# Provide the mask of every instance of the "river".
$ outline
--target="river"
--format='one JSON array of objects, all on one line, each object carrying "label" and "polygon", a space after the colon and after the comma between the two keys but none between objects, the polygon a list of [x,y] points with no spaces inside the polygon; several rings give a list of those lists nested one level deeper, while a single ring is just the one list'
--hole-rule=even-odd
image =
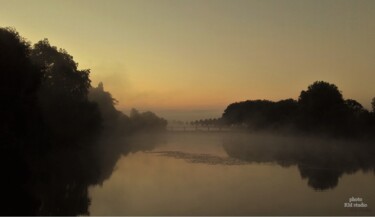
[{"label": "river", "polygon": [[375,215],[375,203],[374,148],[372,144],[320,138],[261,134],[251,134],[227,132],[170,132],[165,141],[152,149],[130,153],[119,158],[111,175],[102,184],[88,187],[91,200],[89,211],[90,215]]}]

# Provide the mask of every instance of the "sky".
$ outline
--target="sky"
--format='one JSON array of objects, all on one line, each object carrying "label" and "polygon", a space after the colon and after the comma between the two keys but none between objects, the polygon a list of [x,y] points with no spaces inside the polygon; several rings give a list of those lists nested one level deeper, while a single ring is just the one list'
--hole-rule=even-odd
[{"label": "sky", "polygon": [[371,100],[375,95],[375,1],[371,0],[185,0],[150,0],[146,1],[108,0],[0,0],[0,27],[14,27],[24,37],[33,43],[47,37],[51,44],[67,50],[79,64],[80,69],[91,68],[91,78],[93,87],[102,81],[106,90],[110,91],[119,102],[117,108],[127,112],[133,107],[142,111],[151,110],[170,119],[192,120],[193,119],[219,117],[228,104],[238,101],[257,99],[278,100],[288,98],[297,99],[301,91],[318,79],[336,84],[342,92],[345,98],[353,98],[369,109]]}]

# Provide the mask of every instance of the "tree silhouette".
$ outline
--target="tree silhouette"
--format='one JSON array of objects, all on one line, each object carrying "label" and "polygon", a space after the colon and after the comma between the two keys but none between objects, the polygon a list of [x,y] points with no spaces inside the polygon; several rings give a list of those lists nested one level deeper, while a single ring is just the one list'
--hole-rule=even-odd
[{"label": "tree silhouette", "polygon": [[[115,109],[114,105],[115,101],[109,93],[104,91],[103,84],[99,84],[98,88],[92,88],[92,102],[88,96],[90,88],[89,70],[79,70],[78,65],[66,51],[50,45],[46,39],[39,42],[33,47],[12,28],[0,28],[0,75],[2,83],[0,87],[1,98],[0,109],[0,168],[2,175],[0,182],[2,188],[1,215],[87,215],[90,202],[88,191],[90,185],[99,184],[109,177],[118,159],[124,154],[141,150],[151,150],[158,140],[149,133],[150,140],[131,143],[137,140],[130,134],[135,130],[126,132],[127,141],[109,129],[132,127],[128,117]],[[166,121],[149,112],[140,114],[144,128],[165,126]],[[112,126],[102,126],[103,119]],[[109,121],[116,117],[119,121]],[[101,133],[106,129],[106,134]]]},{"label": "tree silhouette", "polygon": [[103,131],[107,134],[120,135],[128,135],[132,132],[132,127],[128,116],[119,111],[115,107],[116,102],[117,104],[117,100],[112,97],[111,93],[104,90],[104,86],[102,82],[100,82],[97,87],[90,88],[89,92],[88,97],[91,102],[95,102],[97,104],[101,114],[102,120]]},{"label": "tree silhouette", "polygon": [[133,108],[130,113],[130,122],[133,130],[140,132],[145,131],[154,131],[165,130],[167,125],[167,121],[165,119],[161,118],[160,118],[152,112],[148,111],[146,112],[142,112],[142,113],[137,110]]},{"label": "tree silhouette", "polygon": [[100,82],[97,87],[90,88],[89,94],[88,96],[89,100],[98,104],[103,120],[107,126],[112,125],[114,121],[119,118],[121,112],[117,111],[115,107],[116,102],[118,101],[112,97],[111,93],[108,92],[104,90],[104,86],[102,82]]},{"label": "tree silhouette", "polygon": [[338,89],[336,85],[321,81],[317,81],[310,85],[306,91],[302,91],[299,97],[298,102],[300,109],[302,117],[302,121],[300,124],[304,126],[302,127],[313,128],[327,129],[331,130],[338,126],[342,125],[344,120],[345,104],[343,97],[341,93]]},{"label": "tree silhouette", "polygon": [[350,111],[351,112],[357,114],[358,114],[365,111],[364,107],[358,102],[355,100],[351,99],[347,99],[346,101],[345,99],[345,103],[347,107]]},{"label": "tree silhouette", "polygon": [[[266,129],[279,130],[284,129],[288,130],[293,129],[300,132],[310,132],[328,134],[336,136],[357,137],[370,137],[375,126],[374,111],[372,114],[367,110],[358,102],[352,99],[344,99],[336,85],[322,81],[318,81],[308,86],[307,90],[303,90],[300,94],[298,101],[290,99],[274,102],[267,100],[250,100],[230,104],[225,110],[222,116],[223,122],[228,125],[244,126],[253,130],[262,130]],[[375,99],[372,103],[375,104]]]},{"label": "tree silhouette", "polygon": [[250,100],[243,102],[234,103],[228,106],[224,112],[222,118],[225,123],[231,125],[245,125],[252,129],[276,128],[282,125],[290,124],[295,120],[294,116],[298,108],[298,105],[296,101],[292,99],[288,99],[286,100],[282,100],[277,102],[273,102],[268,100]]},{"label": "tree silhouette", "polygon": [[165,130],[167,124],[166,120],[160,118],[152,112],[144,112],[142,113],[137,110],[133,108],[130,112],[130,117],[119,111],[115,107],[117,100],[114,99],[110,93],[104,90],[104,86],[101,81],[96,88],[91,88],[89,92],[89,97],[90,101],[97,103],[102,117],[103,125],[105,131],[110,131],[111,134],[126,135],[133,133],[137,133],[142,131],[146,131],[157,130],[155,131]]},{"label": "tree silhouette", "polygon": [[53,145],[83,145],[82,141],[88,139],[93,135],[98,133],[100,129],[100,112],[95,103],[89,102],[87,95],[90,87],[89,70],[79,70],[78,65],[66,51],[50,45],[47,38],[35,44],[31,54],[31,58],[35,64],[40,66],[42,74],[41,86],[39,92],[39,98],[44,120],[48,128],[48,134]]},{"label": "tree silhouette", "polygon": [[40,83],[41,76],[39,68],[29,60],[31,49],[30,44],[24,39],[12,28],[0,28],[0,74],[2,83],[0,86],[1,99],[0,108],[0,147],[7,148],[14,148],[19,149],[25,146],[37,146],[40,142],[42,123],[39,109],[37,101],[37,93]]},{"label": "tree silhouette", "polygon": [[1,105],[0,113],[1,117],[0,128],[0,134],[2,138],[1,145],[6,145],[12,143],[16,139],[20,144],[23,139],[28,140],[35,135],[33,132],[38,126],[38,114],[37,97],[36,92],[40,83],[40,75],[38,67],[29,60],[29,57],[31,50],[29,43],[24,40],[14,29],[8,28],[0,28],[0,71],[2,84],[0,86],[1,100],[0,107]]},{"label": "tree silhouette", "polygon": [[43,75],[42,78],[43,88],[53,92],[65,95],[65,94],[69,93],[69,97],[81,98],[85,99],[88,93],[88,89],[90,88],[90,82],[91,82],[89,78],[90,70],[87,69],[83,70],[78,70],[78,64],[74,61],[72,56],[67,53],[64,49],[58,49],[54,46],[50,45],[48,40],[44,39],[35,44],[32,53],[31,57],[34,62],[38,65],[42,67],[42,71]]},{"label": "tree silhouette", "polygon": [[0,28],[0,75],[1,79],[0,92],[1,96],[0,111],[0,169],[2,173],[2,177],[0,181],[2,188],[1,214],[4,215],[28,215],[35,212],[38,203],[30,188],[31,173],[26,156],[30,153],[32,148],[38,150],[42,145],[42,122],[40,116],[40,112],[37,103],[37,92],[40,82],[40,75],[38,67],[31,62],[29,58],[31,50],[29,43],[24,39],[13,28]]}]

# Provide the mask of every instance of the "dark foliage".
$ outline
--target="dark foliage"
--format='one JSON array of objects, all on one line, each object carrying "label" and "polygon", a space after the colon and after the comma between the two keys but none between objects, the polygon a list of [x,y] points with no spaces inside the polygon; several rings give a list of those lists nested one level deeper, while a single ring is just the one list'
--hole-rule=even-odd
[{"label": "dark foliage", "polygon": [[157,116],[152,112],[149,111],[145,112],[140,112],[136,109],[132,109],[130,113],[130,121],[131,125],[134,130],[143,132],[152,131],[164,130],[165,129],[167,125],[167,121],[164,119]]},{"label": "dark foliage", "polygon": [[[66,51],[50,45],[47,39],[40,41],[33,47],[12,28],[0,28],[0,76],[2,84],[0,88],[1,97],[0,112],[0,169],[2,173],[0,184],[3,188],[0,209],[0,215],[78,215],[87,214],[90,201],[87,188],[91,185],[102,183],[111,173],[118,158],[123,154],[152,148],[156,139],[148,141],[146,145],[141,142],[134,142],[130,133],[137,132],[134,126],[137,122],[132,123],[130,119],[114,108],[114,101],[110,94],[101,88],[92,94],[96,100],[89,101],[89,91],[91,86],[89,76],[90,70],[78,70],[78,65]],[[140,125],[144,128],[165,128],[165,122],[152,113],[141,114]],[[117,134],[108,135],[109,130],[122,128],[121,133],[127,137],[119,139]]]},{"label": "dark foliage", "polygon": [[222,118],[227,125],[238,125],[245,126],[253,130],[268,129],[275,129],[280,130],[283,128],[293,128],[298,131],[305,132],[310,132],[334,135],[335,136],[347,136],[351,137],[366,136],[370,136],[374,128],[374,112],[370,113],[361,104],[354,100],[350,99],[345,100],[336,85],[321,81],[317,81],[308,87],[308,89],[301,92],[298,101],[291,99],[283,100],[276,102],[265,100],[252,100],[230,104],[223,113]]},{"label": "dark foliage", "polygon": [[42,110],[43,118],[48,130],[47,134],[52,141],[53,145],[75,146],[85,144],[88,139],[99,132],[101,120],[100,112],[96,104],[89,101],[87,95],[90,87],[89,70],[78,70],[78,65],[66,51],[50,45],[47,38],[35,44],[31,54],[31,60],[41,68],[42,78],[38,94],[40,106]]},{"label": "dark foliage", "polygon": [[19,36],[17,32],[13,29],[7,28],[0,28],[0,73],[2,84],[0,87],[1,98],[0,111],[1,118],[0,127],[0,146],[6,149],[5,145],[11,143],[16,146],[23,146],[26,141],[35,141],[34,134],[38,127],[35,123],[39,121],[39,114],[37,102],[37,90],[40,84],[41,76],[38,66],[34,65],[29,58],[31,51],[29,43]]},{"label": "dark foliage", "polygon": [[[27,151],[32,147],[39,148],[41,140],[41,126],[40,112],[37,103],[37,89],[40,83],[40,75],[38,67],[31,62],[29,58],[31,50],[30,46],[14,29],[6,28],[0,28],[0,73],[2,85],[0,87],[1,98],[0,109],[0,169],[3,175],[0,181],[2,198],[1,205],[2,215],[9,215],[13,214],[26,215],[35,211],[34,205],[37,201],[30,189],[31,170],[26,157]],[[20,210],[16,205],[24,208]]]},{"label": "dark foliage", "polygon": [[244,125],[250,128],[255,129],[261,129],[279,127],[277,126],[288,124],[293,122],[295,118],[294,116],[298,108],[297,102],[291,98],[286,100],[282,100],[278,102],[274,102],[266,100],[258,100],[241,102],[232,104],[228,106],[224,112],[223,117],[224,123],[231,125]]},{"label": "dark foliage", "polygon": [[167,121],[164,119],[159,117],[153,113],[149,111],[141,113],[136,110],[137,109],[132,109],[129,117],[116,109],[115,107],[116,101],[109,92],[105,91],[104,88],[103,83],[99,83],[98,87],[90,89],[89,96],[90,101],[97,103],[97,104],[102,115],[103,121],[104,130],[112,134],[114,133],[118,135],[126,135],[135,133],[155,131],[163,131],[166,129]]},{"label": "dark foliage", "polygon": [[335,85],[320,81],[318,81],[309,86],[306,91],[302,91],[300,95],[298,100],[300,119],[299,125],[305,129],[309,130],[330,131],[336,131],[338,127],[342,128],[345,124],[345,111],[346,107],[345,102],[341,93]]}]

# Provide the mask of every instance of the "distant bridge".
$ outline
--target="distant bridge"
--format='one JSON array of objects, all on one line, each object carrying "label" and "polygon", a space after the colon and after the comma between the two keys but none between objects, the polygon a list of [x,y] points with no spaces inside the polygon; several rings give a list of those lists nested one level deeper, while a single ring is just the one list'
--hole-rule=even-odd
[{"label": "distant bridge", "polygon": [[225,127],[207,126],[196,126],[198,127],[192,126],[167,126],[167,131],[174,132],[223,132],[234,131],[236,130],[230,127]]}]

